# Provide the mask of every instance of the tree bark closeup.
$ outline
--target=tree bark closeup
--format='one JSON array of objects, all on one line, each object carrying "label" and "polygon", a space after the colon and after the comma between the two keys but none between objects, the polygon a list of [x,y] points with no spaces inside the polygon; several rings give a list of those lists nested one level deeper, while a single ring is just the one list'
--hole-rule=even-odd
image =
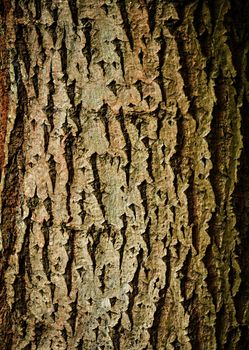
[{"label": "tree bark closeup", "polygon": [[249,54],[249,0],[207,0],[173,1],[155,0],[0,0],[0,166],[1,170],[0,319],[0,350],[71,349],[98,350],[248,349],[249,345]]}]

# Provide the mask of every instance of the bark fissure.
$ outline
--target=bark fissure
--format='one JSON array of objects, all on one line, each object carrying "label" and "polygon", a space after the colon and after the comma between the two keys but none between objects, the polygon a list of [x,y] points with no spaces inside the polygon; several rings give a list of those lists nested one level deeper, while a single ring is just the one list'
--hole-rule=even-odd
[{"label": "bark fissure", "polygon": [[86,42],[85,45],[84,49],[82,49],[82,51],[86,58],[87,62],[88,78],[90,77],[90,67],[92,59],[92,55],[91,40],[92,22],[93,21],[89,18],[82,18],[81,21],[83,26],[83,30],[85,37]]},{"label": "bark fissure", "polygon": [[156,304],[156,309],[155,311],[153,323],[151,329],[149,330],[150,334],[150,341],[153,350],[156,350],[157,348],[159,333],[159,328],[163,311],[163,309],[165,305],[166,296],[170,285],[171,271],[171,260],[170,262],[171,255],[169,250],[167,250],[166,255],[164,259],[166,266],[165,286],[159,291],[159,299]]},{"label": "bark fissure", "polygon": [[130,171],[132,156],[132,150],[130,137],[128,132],[127,129],[123,112],[122,107],[119,111],[118,119],[120,123],[121,129],[125,142],[125,150],[127,158],[127,163],[124,167],[125,172],[126,174],[126,178],[127,186],[129,186],[130,178]]},{"label": "bark fissure", "polygon": [[[73,149],[75,141],[75,139],[71,132],[69,132],[65,140],[65,156],[68,172],[68,180],[66,184],[67,198],[66,206],[68,211],[69,221],[71,220],[71,208],[70,204],[71,196],[71,186],[73,182],[74,177],[74,173],[73,154]],[[65,127],[67,133],[67,127]]]},{"label": "bark fissure", "polygon": [[97,153],[95,153],[91,155],[90,161],[92,169],[94,179],[92,184],[93,190],[94,188],[94,193],[97,200],[100,208],[102,212],[104,219],[105,217],[105,207],[103,203],[102,196],[101,183],[98,169],[97,164]]},{"label": "bark fissure", "polygon": [[48,83],[48,90],[49,92],[47,98],[47,104],[44,110],[47,116],[48,121],[50,124],[50,131],[53,131],[54,127],[53,115],[55,111],[55,107],[53,97],[55,90],[53,78],[52,71],[52,67],[50,67],[50,79]]},{"label": "bark fissure", "polygon": [[134,43],[132,34],[131,27],[129,19],[129,17],[126,5],[126,0],[118,0],[117,3],[120,10],[120,13],[122,17],[123,22],[123,26],[127,36],[131,49],[133,52]]},{"label": "bark fissure", "polygon": [[133,306],[135,302],[135,299],[139,292],[139,276],[143,260],[144,252],[142,247],[137,255],[137,266],[133,279],[130,284],[131,284],[132,291],[129,292],[129,302],[127,310],[127,313],[130,321],[131,327],[131,329],[133,329],[134,323],[132,309],[133,311]]}]

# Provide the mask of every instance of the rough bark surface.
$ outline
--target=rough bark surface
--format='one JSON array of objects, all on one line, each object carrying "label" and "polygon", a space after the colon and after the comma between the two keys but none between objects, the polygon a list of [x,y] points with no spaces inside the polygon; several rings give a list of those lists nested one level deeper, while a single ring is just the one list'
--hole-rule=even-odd
[{"label": "rough bark surface", "polygon": [[249,216],[249,118],[249,98],[248,61],[249,49],[248,2],[220,0],[215,1],[109,0],[5,0],[0,2],[0,66],[0,145],[1,191],[0,339],[1,349],[113,349],[117,350],[208,349],[247,349],[249,338],[249,243],[248,238]]}]

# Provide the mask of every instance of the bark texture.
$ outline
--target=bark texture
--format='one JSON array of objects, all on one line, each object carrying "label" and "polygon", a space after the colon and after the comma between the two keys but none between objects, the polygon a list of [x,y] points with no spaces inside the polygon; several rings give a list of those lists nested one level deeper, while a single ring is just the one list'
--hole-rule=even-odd
[{"label": "bark texture", "polygon": [[249,243],[248,238],[249,216],[249,103],[248,56],[249,48],[248,1],[208,0],[191,1],[129,0],[5,0],[0,2],[1,21],[0,56],[0,145],[1,191],[0,339],[1,349],[79,349],[149,350],[198,349],[247,349],[249,338]]}]

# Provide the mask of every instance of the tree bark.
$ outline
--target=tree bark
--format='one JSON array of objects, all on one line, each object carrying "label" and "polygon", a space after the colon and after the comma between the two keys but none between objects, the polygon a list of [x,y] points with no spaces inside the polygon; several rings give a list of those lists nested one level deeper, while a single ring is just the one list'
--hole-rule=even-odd
[{"label": "tree bark", "polygon": [[1,20],[0,59],[0,148],[1,192],[0,337],[1,349],[90,349],[140,350],[185,349],[246,349],[249,341],[249,256],[248,251],[249,197],[249,82],[248,78],[249,26],[249,2],[221,0],[214,1],[110,0],[1,0],[0,5]]}]

